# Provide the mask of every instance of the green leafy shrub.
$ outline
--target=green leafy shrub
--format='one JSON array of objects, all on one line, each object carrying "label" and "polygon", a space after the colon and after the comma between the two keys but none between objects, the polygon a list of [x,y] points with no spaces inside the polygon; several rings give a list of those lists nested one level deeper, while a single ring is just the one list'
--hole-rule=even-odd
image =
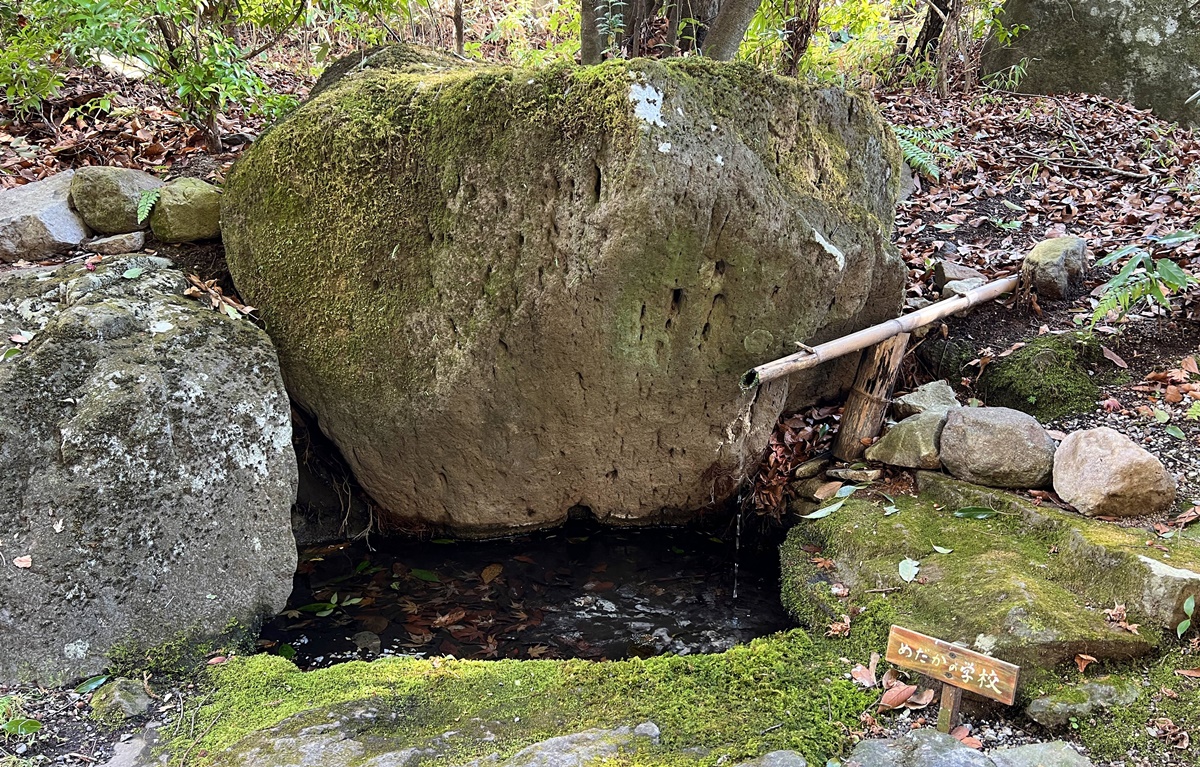
[{"label": "green leafy shrub", "polygon": [[[1091,328],[1114,312],[1118,318],[1125,316],[1131,308],[1143,302],[1152,302],[1169,311],[1171,307],[1170,296],[1184,291],[1200,283],[1197,279],[1169,258],[1154,258],[1150,252],[1138,246],[1130,245],[1114,251],[1096,262],[1097,267],[1108,267],[1128,257],[1120,271],[1102,286],[1100,298],[1091,317]],[[1153,244],[1154,250],[1164,250],[1200,237],[1200,229],[1165,235]]]}]

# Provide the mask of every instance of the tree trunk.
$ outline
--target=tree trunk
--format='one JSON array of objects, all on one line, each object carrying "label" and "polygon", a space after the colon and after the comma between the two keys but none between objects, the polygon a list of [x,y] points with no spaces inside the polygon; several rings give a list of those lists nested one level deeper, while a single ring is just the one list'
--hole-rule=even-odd
[{"label": "tree trunk", "polygon": [[799,63],[807,49],[819,22],[820,12],[820,0],[797,0],[796,12],[793,18],[789,19],[785,26],[787,45],[787,55],[789,59],[785,70],[787,74],[794,76],[798,73]]},{"label": "tree trunk", "polygon": [[581,16],[580,20],[581,34],[581,63],[585,65],[597,64],[602,61],[602,45],[599,32],[596,23],[596,12],[593,0],[581,0]]},{"label": "tree trunk", "polygon": [[924,23],[918,35],[913,51],[916,56],[927,58],[937,49],[944,28],[946,15],[950,13],[952,0],[929,0],[931,6],[928,10]]},{"label": "tree trunk", "polygon": [[460,56],[464,55],[464,46],[465,42],[464,37],[463,4],[462,0],[455,0],[453,20],[455,33],[455,48],[458,55]]},{"label": "tree trunk", "polygon": [[707,57],[718,60],[732,60],[736,55],[747,30],[759,6],[759,0],[725,0],[714,18],[704,39],[702,53]]}]

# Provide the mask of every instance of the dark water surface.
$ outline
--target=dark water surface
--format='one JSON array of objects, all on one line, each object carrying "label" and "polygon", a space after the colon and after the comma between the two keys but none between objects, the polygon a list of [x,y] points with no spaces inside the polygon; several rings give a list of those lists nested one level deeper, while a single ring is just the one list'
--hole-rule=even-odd
[{"label": "dark water surface", "polygon": [[361,543],[304,549],[288,609],[263,628],[261,646],[292,658],[302,668],[320,667],[347,660],[392,655],[450,655],[462,658],[565,658],[612,659],[668,653],[683,654],[715,652],[788,627],[779,599],[777,555],[772,547],[741,550],[734,598],[735,544],[692,529],[554,531],[486,543],[372,538],[373,551]]}]

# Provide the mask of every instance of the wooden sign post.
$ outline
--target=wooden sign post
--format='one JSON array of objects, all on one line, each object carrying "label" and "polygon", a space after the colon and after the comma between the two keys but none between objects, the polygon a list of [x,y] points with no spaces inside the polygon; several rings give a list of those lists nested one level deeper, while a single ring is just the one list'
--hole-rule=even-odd
[{"label": "wooden sign post", "polygon": [[901,667],[917,671],[943,683],[938,724],[938,730],[947,733],[958,725],[962,691],[966,690],[1008,705],[1013,705],[1020,670],[1018,666],[994,658],[899,626],[891,626],[886,656],[887,661]]}]

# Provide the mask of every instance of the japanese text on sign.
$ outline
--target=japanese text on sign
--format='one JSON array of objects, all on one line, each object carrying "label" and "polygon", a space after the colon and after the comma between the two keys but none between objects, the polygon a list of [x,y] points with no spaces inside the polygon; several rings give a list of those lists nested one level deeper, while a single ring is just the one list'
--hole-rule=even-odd
[{"label": "japanese text on sign", "polygon": [[917,632],[893,625],[889,638],[886,659],[897,666],[917,671],[942,682],[1010,705],[1014,702],[1019,670],[1017,666]]}]

